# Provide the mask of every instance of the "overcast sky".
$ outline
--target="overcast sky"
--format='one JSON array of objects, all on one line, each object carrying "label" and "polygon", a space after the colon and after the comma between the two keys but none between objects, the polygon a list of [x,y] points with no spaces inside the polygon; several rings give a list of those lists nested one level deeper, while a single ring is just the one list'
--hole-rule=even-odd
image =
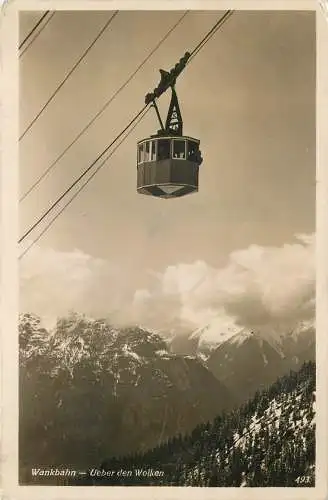
[{"label": "overcast sky", "polygon": [[[286,247],[296,249],[298,267],[296,290],[303,278],[313,291],[313,241],[309,236],[315,231],[315,14],[310,12],[239,12],[235,13],[190,64],[178,81],[177,89],[184,121],[184,133],[200,139],[203,158],[200,174],[200,189],[198,194],[175,200],[154,199],[136,194],[136,141],[158,130],[155,113],[149,113],[96,177],[52,226],[35,249],[22,260],[22,306],[47,315],[61,314],[68,306],[92,314],[103,314],[160,290],[161,302],[166,275],[172,276],[172,269],[188,269],[183,278],[183,283],[199,278],[199,268],[221,270],[229,268],[237,250],[249,251],[253,262],[261,263],[261,276],[273,278],[273,273],[263,274],[263,258],[253,250],[270,247],[268,264],[275,248],[280,256]],[[21,142],[20,155],[21,194],[23,194],[128,77],[183,13],[178,11],[152,12],[120,12],[106,31]],[[158,85],[158,68],[170,69],[187,50],[191,51],[223,13],[194,11],[190,13],[106,111],[58,164],[40,186],[21,203],[21,234],[96,157],[143,105],[145,94]],[[20,60],[21,108],[21,133],[24,130],[104,24],[111,12],[90,12],[58,12]],[[21,18],[21,40],[35,23],[41,14],[25,13]],[[284,280],[278,286],[292,288],[286,267],[276,266],[275,275],[283,269]],[[160,99],[159,105],[164,118],[168,103],[169,94]],[[173,308],[181,318],[181,296]],[[194,323],[206,322],[209,316],[205,314]],[[293,263],[294,258],[288,249],[288,260]],[[206,303],[203,307],[205,312],[212,308]]]}]

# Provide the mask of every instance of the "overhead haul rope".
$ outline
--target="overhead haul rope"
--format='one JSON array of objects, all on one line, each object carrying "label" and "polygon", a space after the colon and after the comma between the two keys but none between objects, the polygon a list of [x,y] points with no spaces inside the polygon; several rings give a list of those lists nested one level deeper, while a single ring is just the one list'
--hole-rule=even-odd
[{"label": "overhead haul rope", "polygon": [[[22,236],[18,241],[19,244],[33,231],[76,185],[94,166],[106,153],[134,123],[143,113],[152,101],[152,99],[148,100],[151,95],[153,99],[157,98],[170,86],[170,82],[167,79],[164,87],[159,87],[151,94],[147,94],[146,99],[146,103],[143,107],[122,131],[103,151],[91,164],[71,185],[43,214]],[[189,59],[192,57],[207,43],[217,30],[231,15],[234,11],[227,11],[207,34],[191,53],[187,53],[180,61],[180,67],[178,71],[174,73],[174,70],[170,73],[173,80],[182,72],[186,64],[186,61],[182,66],[181,62],[186,56],[188,54]],[[29,248],[30,250],[34,243],[33,241]],[[48,225],[47,229],[51,226],[52,222]],[[85,185],[80,189],[82,190]],[[154,96],[154,93],[158,95]],[[105,163],[104,161],[101,166]]]},{"label": "overhead haul rope", "polygon": [[115,152],[118,148],[128,137],[133,131],[151,108],[149,107],[145,107],[139,118],[125,135],[107,156],[103,160],[96,168],[94,172],[90,176],[79,188],[60,210],[53,218],[43,229],[40,233],[22,253],[19,257],[21,260],[34,244],[36,244],[43,235],[50,227],[61,214],[73,201],[84,188],[98,172],[102,167]]},{"label": "overhead haul rope", "polygon": [[[46,21],[41,27],[41,28],[32,39],[28,45],[20,52],[19,57],[20,59],[35,41],[41,33],[46,27],[54,16],[56,12],[57,11],[53,11],[50,15]],[[46,15],[44,15],[33,29],[20,46],[19,48],[20,50],[25,42],[26,42],[30,35],[32,35],[32,31],[35,31],[36,27],[40,25],[41,21],[46,18]],[[48,13],[51,11],[47,11]]]},{"label": "overhead haul rope", "polygon": [[[31,37],[38,27],[50,12],[48,9],[41,17],[38,21],[30,31],[25,37],[23,41],[21,42],[19,46],[19,50],[23,49],[22,48],[29,39]],[[36,37],[35,37],[29,45],[30,46],[33,41],[34,41]],[[40,33],[44,27],[38,32]]]},{"label": "overhead haul rope", "polygon": [[106,30],[114,19],[118,12],[119,11],[115,11],[106,22],[102,28],[97,35],[89,45],[70,70],[55,90],[42,107],[32,120],[24,131],[19,138],[21,141],[39,118],[67,81],[89,52]]},{"label": "overhead haul rope", "polygon": [[119,94],[142,68],[148,61],[151,57],[160,47],[164,42],[183,20],[189,11],[186,11],[170,29],[161,39],[152,50],[148,53],[146,57],[129,76],[127,79],[114,93],[104,104],[101,108],[91,119],[87,124],[69,144],[63,151],[50,165],[41,175],[31,186],[20,199],[20,203],[35,189],[57,164],[71,148],[82,136],[97,119],[108,107]]},{"label": "overhead haul rope", "polygon": [[206,44],[209,40],[232,15],[234,12],[234,10],[228,10],[218,21],[213,27],[207,34],[200,43],[196,46],[192,52],[188,62],[190,62],[200,51]]},{"label": "overhead haul rope", "polygon": [[144,111],[148,107],[145,105],[129,123],[118,135],[98,156],[89,166],[64,192],[43,214],[31,227],[19,240],[18,243],[20,243],[41,223],[44,219],[76,185],[94,166],[102,157],[117,141],[133,124],[139,117]]}]

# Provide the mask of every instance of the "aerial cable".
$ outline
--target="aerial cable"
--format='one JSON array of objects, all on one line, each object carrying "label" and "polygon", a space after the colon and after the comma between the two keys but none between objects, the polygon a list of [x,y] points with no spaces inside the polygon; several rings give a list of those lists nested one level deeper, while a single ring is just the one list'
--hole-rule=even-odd
[{"label": "aerial cable", "polygon": [[118,135],[98,156],[89,166],[66,190],[43,214],[23,235],[17,242],[20,243],[31,233],[60,202],[78,183],[95,165],[117,141],[132,125],[146,109],[148,105],[145,105],[136,115],[129,123]]},{"label": "aerial cable", "polygon": [[20,255],[18,260],[21,260],[26,254],[39,240],[43,235],[64,211],[73,201],[84,188],[95,176],[104,165],[115,152],[118,148],[128,137],[133,131],[151,108],[149,107],[145,107],[140,115],[138,119],[130,129],[125,135],[113,149],[102,161],[96,168],[92,174],[88,178],[65,204],[60,210],[53,218],[43,229],[40,233]]},{"label": "aerial cable", "polygon": [[[22,236],[17,242],[20,243],[38,226],[57,205],[93,167],[99,160],[115,143],[128,129],[139,117],[144,111],[151,102],[150,100],[136,115],[116,138],[105,149],[77,179],[73,183],[43,214]],[[226,21],[228,12],[224,15],[220,19],[210,31],[203,39],[195,48],[190,54],[190,58],[202,47],[204,42],[207,43],[214,33],[213,30],[217,28],[219,25],[222,26],[222,20],[225,19]],[[183,70],[181,68],[180,72]]]},{"label": "aerial cable", "polygon": [[57,11],[53,11],[50,15],[46,21],[41,27],[41,28],[32,39],[28,45],[20,52],[19,57],[20,58],[24,55],[29,48],[35,41],[42,32],[46,27],[54,16],[56,12]]},{"label": "aerial cable", "polygon": [[107,108],[119,94],[129,83],[148,61],[152,56],[160,47],[183,20],[189,11],[186,11],[178,20],[161,39],[151,51],[147,55],[145,58],[130,75],[127,79],[115,92],[104,104],[102,107],[93,117],[87,124],[60,154],[31,186],[18,201],[22,202],[42,181],[70,149],[81,137],[97,119]]},{"label": "aerial cable", "polygon": [[[147,94],[146,98],[146,102],[144,106],[118,135],[89,166],[65,191],[42,215],[22,236],[17,242],[20,243],[38,226],[57,205],[75,186],[94,166],[101,158],[133,124],[151,103],[155,106],[155,98],[158,98],[159,96],[154,97],[153,94]],[[188,57],[192,57],[199,49],[203,42],[207,43],[214,33],[213,28],[196,47],[191,53],[188,53]],[[181,73],[184,68],[185,63],[179,66],[179,70],[174,73],[173,78],[176,79],[177,75]],[[219,22],[221,27],[223,18],[227,19],[227,13],[216,23],[215,27],[219,26]],[[160,95],[164,92],[163,87],[161,87],[159,94]],[[167,88],[173,83],[169,80],[167,84]],[[209,33],[213,34],[209,37]],[[148,96],[152,96],[149,100]]]},{"label": "aerial cable", "polygon": [[19,50],[23,49],[22,48],[28,40],[33,34],[38,27],[46,17],[49,14],[50,10],[46,11],[45,12],[38,21],[35,25],[26,36],[19,46]]},{"label": "aerial cable", "polygon": [[177,77],[180,75],[186,66],[200,51],[206,44],[231,16],[234,12],[233,10],[229,10],[219,19],[212,28],[197,45],[192,52],[186,52],[185,54],[170,72],[160,70],[161,76],[161,80],[158,86],[152,92],[147,94],[145,100],[146,103],[152,103],[155,109],[163,130],[162,123],[157,106],[155,102],[170,86],[174,94],[174,88]]},{"label": "aerial cable", "polygon": [[19,138],[21,141],[24,137],[41,115],[70,77],[75,70],[80,64],[86,56],[102,35],[111,23],[115,17],[118,13],[118,11],[115,11],[106,22],[105,24],[92,42],[83,53],[79,58],[65,77],[36,115],[24,131]]},{"label": "aerial cable", "polygon": [[228,10],[218,21],[213,27],[206,35],[203,39],[194,49],[191,54],[188,62],[190,62],[206,44],[209,40],[221,27],[232,15],[235,12],[232,10]]}]

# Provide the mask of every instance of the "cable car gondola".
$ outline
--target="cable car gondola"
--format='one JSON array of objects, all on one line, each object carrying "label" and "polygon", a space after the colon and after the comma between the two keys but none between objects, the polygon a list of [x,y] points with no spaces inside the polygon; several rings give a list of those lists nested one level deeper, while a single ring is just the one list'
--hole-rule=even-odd
[{"label": "cable car gondola", "polygon": [[[160,84],[153,92],[147,95],[145,100],[146,104],[152,103],[160,123],[161,129],[154,135],[142,140],[137,143],[137,193],[168,199],[180,197],[198,191],[198,181],[199,167],[202,162],[201,152],[199,148],[200,140],[183,135],[183,123],[177,95],[175,89],[176,77],[183,69],[190,56],[187,52],[171,72],[160,70],[161,76]],[[163,124],[155,99],[165,92],[171,86],[172,95],[165,126]]]}]

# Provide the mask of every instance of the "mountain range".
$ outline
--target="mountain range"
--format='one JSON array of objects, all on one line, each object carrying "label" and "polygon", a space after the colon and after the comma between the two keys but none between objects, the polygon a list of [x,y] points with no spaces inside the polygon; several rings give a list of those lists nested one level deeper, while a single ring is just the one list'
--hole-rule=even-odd
[{"label": "mountain range", "polygon": [[[306,361],[315,359],[315,326],[314,321],[300,321],[291,329],[286,331],[261,329],[255,330],[241,327],[215,331],[215,319],[213,324],[209,324],[187,336],[171,339],[171,349],[181,354],[192,352],[203,360],[208,368],[229,390],[235,401],[240,404],[253,395],[255,391],[266,387],[272,383],[280,376],[286,373],[291,369],[297,369]],[[215,342],[207,343],[202,341],[208,330],[216,333]]]},{"label": "mountain range", "polygon": [[257,391],[254,397],[237,409],[219,415],[211,422],[197,426],[191,434],[171,439],[161,446],[147,452],[118,459],[110,459],[102,463],[100,470],[109,471],[118,471],[123,466],[129,469],[158,471],[158,475],[152,475],[120,477],[118,473],[102,479],[90,477],[88,483],[95,484],[173,486],[238,487],[281,486],[279,487],[315,486],[315,402],[316,398],[315,367],[314,362],[306,362],[297,372],[293,371],[279,379],[269,387],[261,392]]},{"label": "mountain range", "polygon": [[195,357],[174,355],[168,351],[166,343],[160,336],[137,327],[116,329],[103,320],[92,320],[76,315],[58,320],[55,330],[51,333],[42,327],[40,319],[29,313],[20,318],[20,457],[22,480],[30,475],[31,467],[42,463],[57,465],[63,463],[82,468],[99,461],[100,456],[114,455],[148,449],[175,434],[191,431],[199,422],[206,422],[226,408],[231,408],[235,403],[226,387]]},{"label": "mountain range", "polygon": [[31,468],[39,464],[46,464],[88,468],[92,464],[99,464],[102,457],[126,456],[132,453],[143,453],[166,442],[174,436],[187,435],[200,424],[205,424],[224,412],[236,409],[253,397],[256,391],[266,388],[280,376],[300,367],[304,361],[315,360],[315,331],[313,323],[301,323],[281,337],[266,335],[245,328],[222,335],[222,341],[209,348],[200,344],[201,330],[189,334],[184,340],[190,352],[181,353],[181,337],[167,341],[160,335],[140,327],[115,327],[106,320],[88,318],[75,314],[58,319],[56,327],[50,331],[42,327],[40,318],[32,314],[21,314],[19,323],[20,345],[20,479],[23,485],[31,482]]}]

